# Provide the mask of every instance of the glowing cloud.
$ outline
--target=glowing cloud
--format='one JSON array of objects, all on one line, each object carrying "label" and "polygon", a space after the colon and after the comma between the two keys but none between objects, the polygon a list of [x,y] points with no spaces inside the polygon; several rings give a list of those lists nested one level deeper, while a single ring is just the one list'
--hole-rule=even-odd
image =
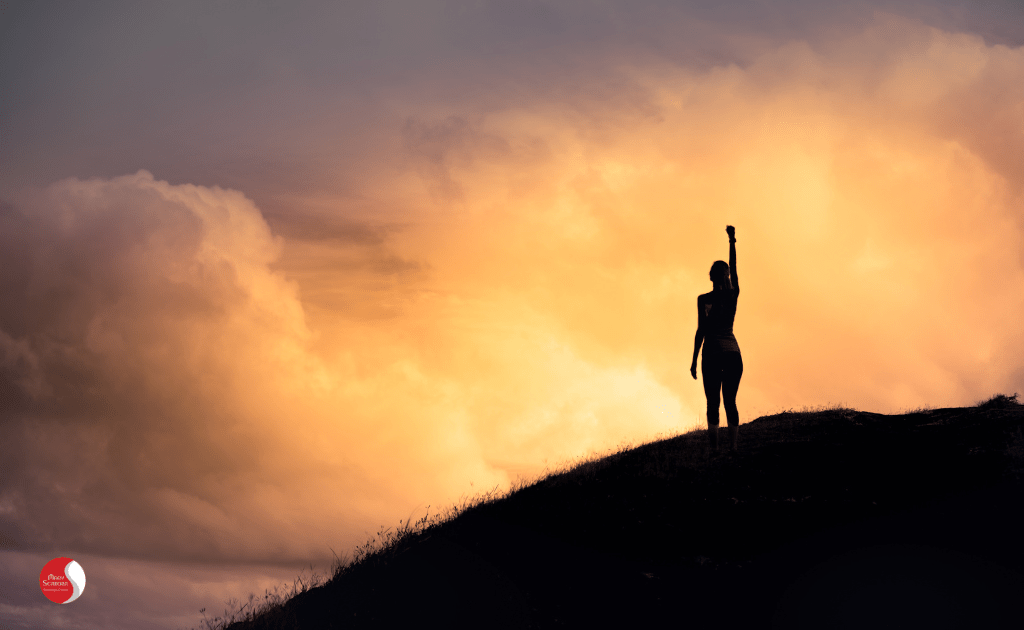
[{"label": "glowing cloud", "polygon": [[0,360],[8,436],[0,453],[13,472],[0,482],[0,525],[21,548],[42,548],[55,542],[88,552],[164,558],[298,560],[360,542],[368,530],[571,458],[699,424],[704,394],[688,374],[697,294],[709,290],[708,268],[726,254],[725,224],[736,225],[742,293],[735,329],[747,365],[738,399],[742,421],[784,407],[840,402],[881,412],[924,404],[960,404],[1024,385],[1020,315],[1024,302],[1021,241],[1024,52],[883,15],[867,31],[817,47],[798,41],[765,51],[750,64],[697,71],[658,61],[624,63],[615,71],[629,98],[564,100],[539,90],[503,107],[476,101],[435,107],[410,98],[395,107],[404,123],[381,133],[380,142],[402,156],[364,170],[367,184],[345,197],[315,189],[280,198],[272,222],[241,191],[160,181],[147,172],[109,179],[65,179],[3,207]]}]

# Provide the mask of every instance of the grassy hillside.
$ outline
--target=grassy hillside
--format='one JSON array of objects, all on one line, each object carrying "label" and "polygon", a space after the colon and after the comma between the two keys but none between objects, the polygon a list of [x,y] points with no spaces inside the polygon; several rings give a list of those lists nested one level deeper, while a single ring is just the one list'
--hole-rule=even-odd
[{"label": "grassy hillside", "polygon": [[697,431],[590,462],[426,525],[384,535],[383,543],[336,571],[333,579],[283,600],[255,600],[237,612],[231,630],[266,628],[342,628],[435,626],[488,628],[645,627],[668,622],[672,627],[889,628],[1021,627],[1020,593],[1024,592],[1024,407],[1013,397],[998,396],[975,407],[926,410],[886,416],[840,408],[766,416],[742,426],[738,453],[709,454],[704,431]]}]

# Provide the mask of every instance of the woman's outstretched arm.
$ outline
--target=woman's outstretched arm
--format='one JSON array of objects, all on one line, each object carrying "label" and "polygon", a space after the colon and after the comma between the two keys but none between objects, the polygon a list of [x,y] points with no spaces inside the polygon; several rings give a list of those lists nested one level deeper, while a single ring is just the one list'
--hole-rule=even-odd
[{"label": "woman's outstretched arm", "polygon": [[730,240],[729,255],[729,263],[731,282],[734,289],[738,289],[738,278],[736,269],[735,230],[734,226],[727,226],[726,230]]}]

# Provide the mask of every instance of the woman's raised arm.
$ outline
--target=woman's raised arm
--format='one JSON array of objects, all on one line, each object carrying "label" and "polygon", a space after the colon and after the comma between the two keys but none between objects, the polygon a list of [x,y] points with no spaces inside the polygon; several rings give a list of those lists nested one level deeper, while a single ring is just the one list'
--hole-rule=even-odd
[{"label": "woman's raised arm", "polygon": [[730,240],[729,255],[729,263],[731,282],[734,289],[738,289],[738,277],[736,268],[735,229],[733,226],[727,226],[726,230]]}]

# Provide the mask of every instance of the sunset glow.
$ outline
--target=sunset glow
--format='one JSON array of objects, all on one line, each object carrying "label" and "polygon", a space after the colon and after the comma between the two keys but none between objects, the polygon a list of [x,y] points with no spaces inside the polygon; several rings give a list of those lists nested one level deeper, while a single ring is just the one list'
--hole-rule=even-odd
[{"label": "sunset glow", "polygon": [[[2,116],[0,382],[4,390],[0,538],[14,568],[51,554],[161,563],[249,563],[300,568],[362,543],[371,531],[591,455],[704,425],[704,393],[688,372],[699,294],[710,290],[710,263],[729,256],[725,225],[736,225],[741,295],[734,328],[746,365],[738,398],[741,423],[782,409],[838,403],[876,412],[969,404],[998,392],[1024,391],[1024,166],[1024,47],[908,11],[866,12],[855,28],[764,35],[726,23],[716,35],[736,56],[715,63],[609,44],[589,66],[560,44],[542,43],[565,67],[553,68],[527,54],[474,61],[469,50],[438,48],[439,69],[408,78],[387,60],[357,95],[341,82],[317,81],[317,63],[294,58],[259,58],[263,76],[236,60],[186,107],[152,78],[153,106],[139,100],[138,120],[117,122],[104,113],[59,141],[25,102]],[[53,611],[30,604],[0,604],[2,616],[51,624]],[[29,72],[5,60],[5,94],[29,98]],[[103,572],[82,561],[91,579],[78,610],[103,593]],[[269,573],[255,573],[213,599],[261,589]],[[46,23],[27,9],[7,12],[33,24]],[[112,134],[109,147],[90,136],[96,128]],[[252,45],[242,25],[235,46]],[[119,132],[132,127],[138,147]]]}]

